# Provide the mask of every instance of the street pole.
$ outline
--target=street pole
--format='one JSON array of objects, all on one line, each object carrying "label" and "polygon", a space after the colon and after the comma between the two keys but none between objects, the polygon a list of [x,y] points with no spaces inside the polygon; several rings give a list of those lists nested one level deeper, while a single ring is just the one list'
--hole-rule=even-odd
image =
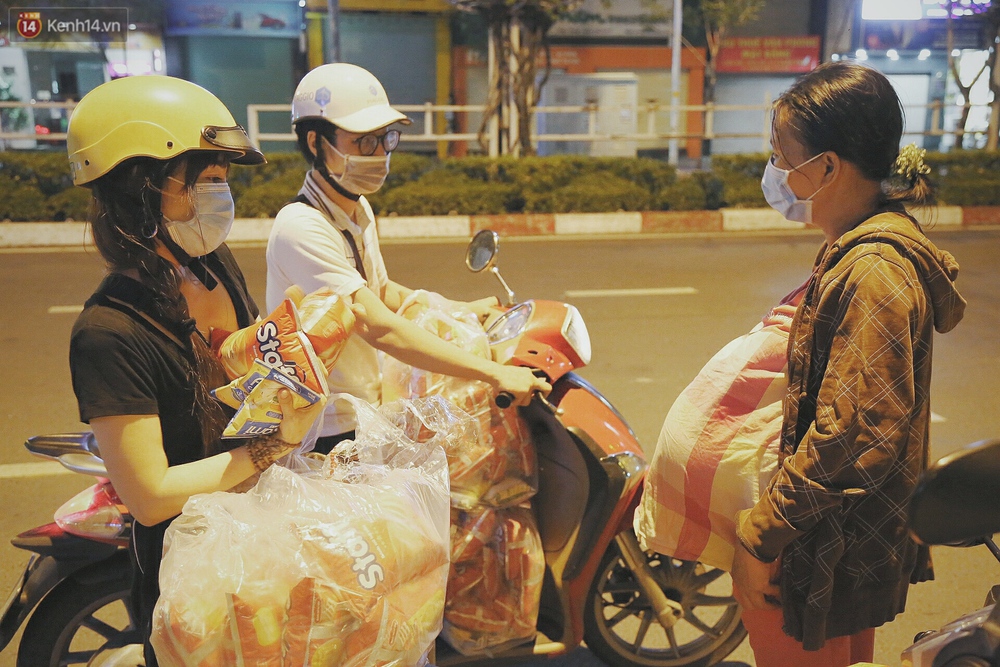
[{"label": "street pole", "polygon": [[328,0],[328,11],[330,22],[330,41],[327,51],[327,62],[333,63],[340,62],[339,15],[339,0]]},{"label": "street pole", "polygon": [[671,76],[670,130],[673,136],[669,139],[668,148],[668,163],[675,166],[679,163],[679,142],[676,136],[679,132],[679,123],[680,115],[679,108],[681,101],[681,60],[682,38],[682,0],[674,0],[673,7],[673,20]]}]

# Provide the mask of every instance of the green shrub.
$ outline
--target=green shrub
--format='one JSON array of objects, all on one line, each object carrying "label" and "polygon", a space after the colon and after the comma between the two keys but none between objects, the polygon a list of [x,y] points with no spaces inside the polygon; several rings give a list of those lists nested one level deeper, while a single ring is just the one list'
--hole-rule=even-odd
[{"label": "green shrub", "polygon": [[625,179],[608,173],[593,173],[582,175],[567,185],[548,192],[525,193],[525,210],[529,212],[550,212],[554,213],[583,212],[643,211],[648,209],[650,202],[649,192],[640,186]]},{"label": "green shrub", "polygon": [[272,180],[253,185],[239,192],[234,188],[233,192],[236,205],[236,216],[243,218],[273,217],[285,205],[295,198],[303,183],[304,171],[296,172],[289,171],[276,177]]},{"label": "green shrub", "polygon": [[717,210],[723,207],[725,202],[724,195],[724,182],[719,176],[712,172],[708,171],[700,171],[691,173],[690,178],[699,183],[705,194],[705,208],[708,210]]},{"label": "green shrub", "polygon": [[419,180],[407,183],[380,194],[377,202],[383,214],[391,212],[403,215],[446,215],[453,212],[465,214],[498,214],[508,212],[508,202],[515,194],[515,187],[509,184],[477,182],[460,173],[449,174],[440,171],[427,173]]},{"label": "green shrub", "polygon": [[707,206],[707,198],[704,186],[700,179],[689,176],[678,178],[676,183],[663,189],[654,198],[654,208],[661,210],[673,210],[677,211],[688,210],[704,210]]},{"label": "green shrub", "polygon": [[46,198],[44,206],[44,214],[40,219],[47,221],[63,221],[70,220],[80,222],[89,220],[89,214],[92,197],[90,190],[80,187],[71,187]]},{"label": "green shrub", "polygon": [[53,195],[73,186],[67,155],[63,151],[53,152],[42,151],[30,152],[11,151],[0,154],[0,172],[12,179],[33,186],[46,195]]},{"label": "green shrub", "polygon": [[743,178],[731,177],[724,181],[723,198],[725,207],[740,208],[764,208],[768,206],[763,194],[760,181]]},{"label": "green shrub", "polygon": [[721,206],[740,208],[767,207],[760,185],[761,179],[770,154],[761,153],[759,154],[722,155],[712,157],[712,172],[722,185],[720,202]]},{"label": "green shrub", "polygon": [[721,177],[742,177],[756,180],[759,184],[767,162],[770,157],[770,153],[755,153],[751,154],[717,155],[712,157],[712,171]]},{"label": "green shrub", "polygon": [[15,221],[32,221],[40,219],[40,212],[44,210],[45,202],[45,197],[41,191],[32,184],[24,182],[19,178],[13,178],[5,174],[0,175],[0,221],[6,220]]},{"label": "green shrub", "polygon": [[938,182],[938,204],[947,205],[954,205],[975,206],[1000,205],[1000,183],[996,177],[971,176],[973,177],[945,178]]},{"label": "green shrub", "polygon": [[[711,170],[694,172],[679,178],[675,168],[663,161],[647,158],[594,158],[578,155],[514,158],[477,156],[441,159],[399,151],[392,158],[390,173],[382,190],[368,198],[377,214],[438,215],[455,211],[463,214],[637,210],[712,210],[724,207],[766,207],[759,183],[769,154],[727,155],[713,156]],[[67,160],[63,151],[0,152],[0,220],[86,220],[89,206],[89,191],[72,186]],[[237,217],[272,217],[297,194],[308,165],[297,152],[269,153],[267,164],[254,167],[233,166],[229,179],[236,203]],[[956,205],[1000,205],[1000,151],[967,150],[926,154],[941,203]]]}]

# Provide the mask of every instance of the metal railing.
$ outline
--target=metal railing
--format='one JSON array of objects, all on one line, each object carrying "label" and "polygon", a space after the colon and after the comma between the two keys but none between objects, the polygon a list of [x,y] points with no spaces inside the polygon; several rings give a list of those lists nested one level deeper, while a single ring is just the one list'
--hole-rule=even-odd
[{"label": "metal railing", "polygon": [[31,112],[30,117],[31,132],[24,132],[8,131],[0,123],[0,141],[35,140],[42,140],[54,142],[63,142],[67,139],[65,132],[39,132],[35,119],[34,110],[59,109],[66,111],[65,116],[67,119],[69,114],[76,105],[76,102],[54,102],[40,101],[24,102],[0,101],[0,120],[3,116],[2,111],[6,109],[24,109]]},{"label": "metal railing", "polygon": [[[531,140],[536,146],[539,142],[560,141],[598,142],[611,141],[663,142],[671,140],[761,139],[760,148],[762,152],[770,151],[771,114],[772,104],[768,97],[762,104],[721,104],[677,105],[676,110],[683,114],[697,113],[701,115],[703,130],[672,132],[661,128],[668,125],[671,105],[653,101],[638,105],[638,112],[645,112],[645,128],[643,132],[623,133],[600,133],[598,119],[600,108],[596,104],[560,106],[538,106],[534,110]],[[436,114],[449,113],[481,114],[486,112],[486,105],[438,105],[428,103],[421,105],[394,105],[416,121],[422,120],[422,131],[406,131],[401,136],[401,142],[433,142],[437,141],[478,142],[478,134],[474,132],[434,132]],[[904,136],[944,137],[956,135],[955,128],[945,128],[946,110],[952,109],[959,115],[962,105],[947,105],[939,100],[928,104],[906,106],[905,111],[910,113],[922,110],[930,110],[930,126],[922,131],[904,131]],[[259,112],[282,112],[290,116],[290,105],[248,105],[248,132],[253,141],[295,141],[296,137],[292,132],[264,133],[259,131]],[[574,133],[538,133],[539,117],[547,114],[587,114],[587,131]],[[757,130],[738,132],[716,130],[718,115],[733,112],[758,112]],[[495,115],[491,120],[488,153],[494,156],[498,154],[497,129],[498,121]],[[963,130],[959,134],[985,135],[985,130]],[[989,104],[973,104],[972,108],[989,108]]]},{"label": "metal railing", "polygon": [[[761,151],[769,151],[771,103],[766,98],[763,104],[722,105],[718,104],[680,105],[675,108],[682,114],[700,114],[703,129],[672,132],[668,130],[671,106],[654,100],[639,105],[637,111],[645,114],[644,131],[627,133],[599,133],[599,106],[595,104],[579,105],[539,106],[534,109],[532,140],[536,145],[541,142],[590,142],[629,141],[658,143],[672,140],[760,139]],[[466,126],[478,127],[480,121],[474,117],[486,113],[486,105],[440,105],[427,103],[420,105],[394,105],[398,109],[412,118],[420,131],[405,131],[400,138],[404,142],[465,142],[476,145],[479,138],[477,132],[435,131],[441,119],[453,114],[465,114]],[[66,141],[66,132],[38,131],[34,111],[63,109],[65,118],[75,106],[76,102],[23,102],[1,101],[0,110],[21,108],[30,111],[30,131],[12,131],[0,126],[0,142],[31,140],[53,143]],[[252,142],[293,142],[297,139],[292,132],[261,132],[261,113],[281,113],[290,118],[290,104],[249,104],[247,108],[247,130]],[[919,132],[903,132],[907,136],[941,137],[955,134],[955,129],[944,127],[949,108],[958,116],[962,107],[937,101],[923,105],[907,105],[906,111],[930,110],[929,128]],[[560,114],[586,114],[586,131],[566,133],[538,132],[539,118]],[[733,112],[758,112],[757,130],[740,132],[716,131],[718,115]],[[497,117],[491,119],[487,151],[491,156],[499,153]],[[984,135],[985,131],[967,130],[958,134]],[[973,107],[989,107],[985,103]]]}]

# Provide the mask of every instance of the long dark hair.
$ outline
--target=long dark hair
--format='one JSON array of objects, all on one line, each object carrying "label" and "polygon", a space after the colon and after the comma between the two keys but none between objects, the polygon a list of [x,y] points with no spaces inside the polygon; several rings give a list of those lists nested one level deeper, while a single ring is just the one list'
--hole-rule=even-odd
[{"label": "long dark hair", "polygon": [[111,271],[133,273],[154,295],[154,316],[159,320],[175,324],[188,333],[185,342],[193,359],[188,380],[195,391],[192,411],[198,418],[201,428],[203,452],[206,456],[224,450],[219,439],[228,418],[208,390],[228,383],[224,369],[212,353],[201,335],[193,326],[187,302],[180,290],[181,276],[173,264],[157,254],[157,236],[163,233],[161,208],[162,188],[165,179],[186,161],[183,181],[189,189],[208,165],[224,163],[229,159],[225,153],[210,151],[192,151],[166,161],[138,156],[125,161],[92,184],[92,206],[90,218],[95,245]]},{"label": "long dark hair", "polygon": [[877,70],[855,63],[842,61],[823,64],[801,78],[779,97],[774,106],[776,126],[790,128],[800,141],[815,154],[831,151],[857,166],[866,177],[882,183],[882,203],[896,202],[923,205],[934,203],[934,189],[926,174],[915,172],[909,177],[897,175],[895,166],[904,125],[904,115],[901,103],[889,80]]}]

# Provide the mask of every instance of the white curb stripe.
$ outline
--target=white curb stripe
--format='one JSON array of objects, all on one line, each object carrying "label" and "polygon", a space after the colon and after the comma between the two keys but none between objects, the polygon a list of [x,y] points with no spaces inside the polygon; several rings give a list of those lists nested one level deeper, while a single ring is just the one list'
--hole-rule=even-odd
[{"label": "white curb stripe", "polygon": [[265,241],[269,238],[270,232],[274,222],[273,218],[252,218],[250,219],[236,219],[231,230],[229,235],[226,239],[227,243],[242,243],[252,242]]},{"label": "white curb stripe", "polygon": [[59,462],[52,462],[32,463],[10,464],[0,465],[0,479],[5,479],[28,478],[61,475],[64,474],[74,474],[64,467]]},{"label": "white curb stripe", "polygon": [[938,207],[916,208],[910,212],[917,220],[925,230],[932,229],[960,227],[963,223],[963,211],[961,206],[939,206]]},{"label": "white curb stripe", "polygon": [[379,218],[377,222],[380,238],[454,237],[469,238],[471,234],[471,217],[466,215],[449,216],[396,216]]},{"label": "white curb stripe", "polygon": [[608,297],[651,296],[688,295],[698,294],[698,290],[692,287],[668,287],[664,288],[609,289],[601,290],[569,290],[565,292],[565,298]]},{"label": "white curb stripe", "polygon": [[68,246],[74,246],[82,248],[85,244],[92,246],[92,237],[87,223],[79,222],[33,222],[31,223],[0,223],[0,247]]},{"label": "white curb stripe", "polygon": [[577,213],[555,214],[555,231],[556,235],[565,234],[601,234],[624,233],[640,233],[642,229],[642,214],[637,212],[629,213]]},{"label": "white curb stripe", "polygon": [[806,227],[805,223],[787,221],[780,213],[772,209],[722,209],[723,225],[723,231],[749,231],[772,230],[802,229]]},{"label": "white curb stripe", "polygon": [[47,309],[47,314],[78,314],[82,312],[85,307],[82,305],[67,305],[63,306],[52,306]]}]

